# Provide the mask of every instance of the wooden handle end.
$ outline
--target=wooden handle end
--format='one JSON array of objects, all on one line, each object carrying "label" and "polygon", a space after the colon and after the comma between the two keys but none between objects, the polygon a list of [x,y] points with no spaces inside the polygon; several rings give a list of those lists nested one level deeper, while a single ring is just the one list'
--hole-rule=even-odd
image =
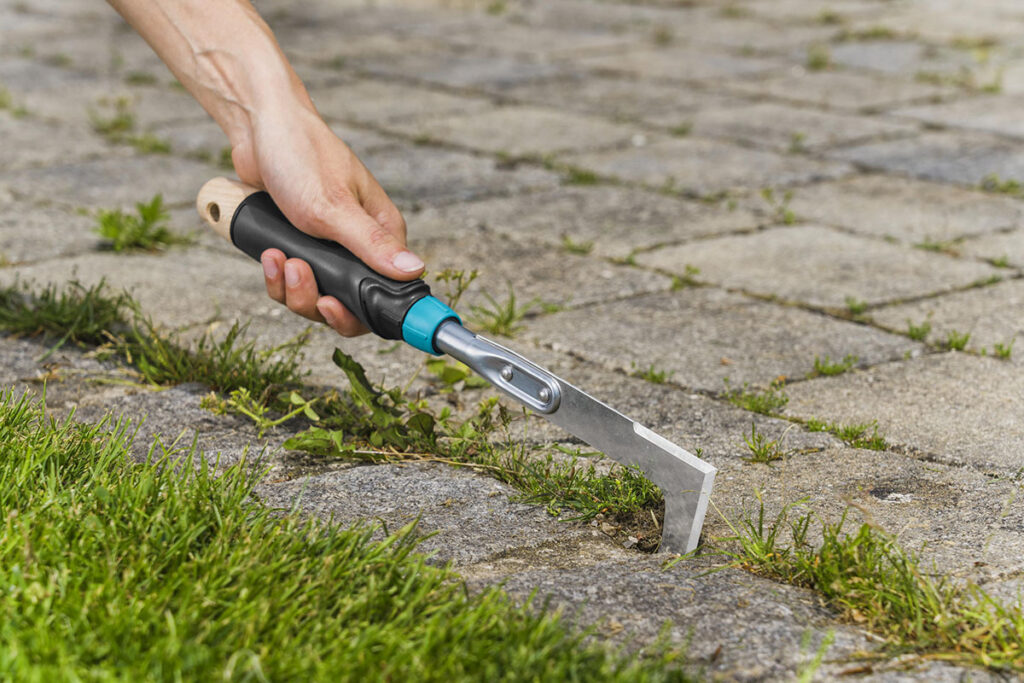
[{"label": "wooden handle end", "polygon": [[230,233],[231,221],[238,206],[244,199],[258,190],[241,182],[222,177],[218,177],[207,181],[200,190],[197,196],[196,208],[201,218],[219,235],[230,242]]}]

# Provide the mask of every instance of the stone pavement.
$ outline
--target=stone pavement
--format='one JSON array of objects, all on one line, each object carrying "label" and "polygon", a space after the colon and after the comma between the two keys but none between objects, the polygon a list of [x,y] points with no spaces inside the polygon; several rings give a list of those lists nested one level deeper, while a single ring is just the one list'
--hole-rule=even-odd
[{"label": "stone pavement", "polygon": [[[771,513],[795,500],[831,519],[848,509],[893,533],[941,572],[1014,600],[1024,579],[1024,341],[1004,360],[995,353],[1024,334],[1024,204],[1009,191],[1024,177],[1024,7],[1016,0],[653,0],[642,2],[583,0],[270,0],[258,3],[331,126],[353,147],[406,213],[412,242],[434,271],[446,266],[480,269],[481,277],[467,304],[513,291],[557,306],[535,311],[512,345],[720,468],[706,535],[723,537],[761,493]],[[0,339],[0,387],[40,387],[39,376],[56,372],[67,379],[48,387],[49,407],[94,418],[108,411],[148,417],[140,436],[191,437],[226,464],[261,448],[272,468],[259,492],[268,502],[342,520],[379,519],[395,526],[422,514],[428,549],[455,563],[473,586],[500,581],[517,597],[537,590],[613,638],[643,644],[665,624],[709,673],[732,679],[790,679],[806,666],[829,631],[836,633],[818,677],[827,678],[861,665],[850,655],[874,647],[872,639],[823,608],[815,594],[731,569],[704,574],[720,560],[706,555],[661,572],[662,558],[623,549],[595,528],[554,520],[541,508],[509,501],[515,491],[489,478],[436,465],[351,466],[299,458],[282,450],[283,433],[259,442],[249,425],[200,410],[201,386],[150,392],[87,380],[119,371],[68,349],[39,364],[42,347],[31,341]],[[156,321],[174,327],[241,318],[268,344],[300,331],[305,325],[264,297],[258,267],[211,237],[157,254],[123,255],[101,251],[87,210],[127,206],[162,192],[179,230],[199,229],[190,206],[201,183],[218,173],[224,138],[142,42],[102,2],[1,0],[0,25],[0,281],[106,281],[132,290]],[[782,375],[788,380],[785,418],[878,424],[891,449],[881,452],[854,449],[794,422],[752,415],[724,401],[725,382],[763,387]],[[366,338],[344,342],[318,329],[305,360],[319,383],[341,384],[328,355],[340,343],[376,377],[406,378],[419,360],[415,352],[376,353],[390,345]],[[150,155],[103,140],[89,123],[120,97],[128,97],[138,130],[170,143],[171,155]],[[988,675],[935,663],[875,664],[868,680],[984,680]],[[751,421],[790,452],[771,467],[744,460]],[[809,379],[816,358],[857,357],[853,371]],[[666,384],[650,384],[633,373],[652,366],[669,374]],[[951,333],[971,333],[962,352],[943,348]],[[537,423],[528,438],[565,439],[557,430]]]}]

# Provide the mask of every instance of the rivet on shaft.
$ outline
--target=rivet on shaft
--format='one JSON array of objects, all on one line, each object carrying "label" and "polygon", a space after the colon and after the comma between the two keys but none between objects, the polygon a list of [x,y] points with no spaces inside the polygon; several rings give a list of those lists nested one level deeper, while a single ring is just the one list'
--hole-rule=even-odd
[{"label": "rivet on shaft", "polygon": [[550,401],[551,397],[551,393],[550,389],[546,387],[542,387],[538,392],[538,397],[542,402],[546,403]]},{"label": "rivet on shaft", "polygon": [[501,369],[500,374],[501,378],[506,381],[511,381],[513,377],[513,367],[510,365],[506,365]]}]

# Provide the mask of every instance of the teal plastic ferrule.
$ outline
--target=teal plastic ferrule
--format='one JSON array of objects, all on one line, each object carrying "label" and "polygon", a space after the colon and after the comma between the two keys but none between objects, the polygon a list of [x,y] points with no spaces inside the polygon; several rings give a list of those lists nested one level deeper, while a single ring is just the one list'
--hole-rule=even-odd
[{"label": "teal plastic ferrule", "polygon": [[402,335],[405,342],[418,349],[434,355],[442,355],[435,347],[433,342],[435,334],[440,325],[448,320],[454,320],[461,324],[461,319],[451,308],[433,296],[427,296],[415,302],[406,313],[402,326]]}]

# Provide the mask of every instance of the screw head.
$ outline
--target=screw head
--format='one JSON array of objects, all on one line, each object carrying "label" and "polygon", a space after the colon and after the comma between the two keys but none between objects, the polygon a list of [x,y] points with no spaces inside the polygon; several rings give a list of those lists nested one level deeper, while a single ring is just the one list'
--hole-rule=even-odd
[{"label": "screw head", "polygon": [[542,387],[538,392],[538,397],[542,402],[547,403],[551,398],[551,393],[550,389],[546,387]]},{"label": "screw head", "polygon": [[510,365],[506,365],[501,369],[500,374],[501,378],[506,381],[511,381],[513,377],[513,367]]}]

